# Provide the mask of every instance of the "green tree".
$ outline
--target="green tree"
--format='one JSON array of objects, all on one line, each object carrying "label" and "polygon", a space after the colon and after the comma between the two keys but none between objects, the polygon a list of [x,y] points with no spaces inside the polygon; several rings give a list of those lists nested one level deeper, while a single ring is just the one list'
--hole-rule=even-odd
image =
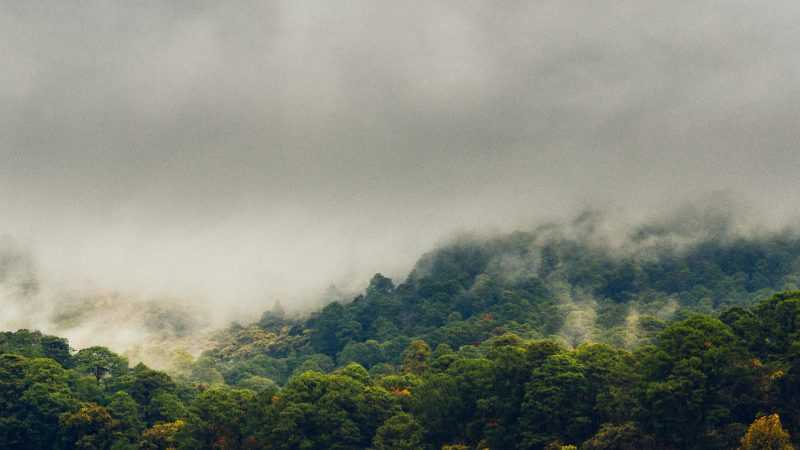
[{"label": "green tree", "polygon": [[27,428],[21,416],[21,405],[19,401],[26,388],[25,367],[28,359],[18,354],[0,354],[0,411],[4,412],[0,416],[0,448],[24,448]]},{"label": "green tree", "polygon": [[627,422],[619,425],[611,424],[606,424],[602,425],[597,433],[591,438],[583,443],[580,448],[583,450],[636,450],[649,449],[654,450],[658,448],[654,438],[640,431],[633,422]]},{"label": "green tree", "polygon": [[316,372],[306,372],[292,378],[285,388],[277,394],[274,402],[275,412],[263,415],[271,419],[271,435],[260,439],[270,442],[279,442],[279,448],[291,449],[304,448],[332,448],[353,449],[369,447],[376,430],[400,408],[393,396],[383,388],[363,381],[369,381],[363,368],[354,364],[343,370],[330,375]]},{"label": "green tree", "polygon": [[320,352],[332,357],[334,356],[349,342],[356,339],[361,332],[361,324],[353,319],[346,308],[338,302],[333,302],[324,307],[317,317],[316,317],[309,323],[313,328],[311,339],[311,345]]},{"label": "green tree", "polygon": [[275,389],[277,385],[274,381],[266,377],[260,376],[249,376],[240,381],[237,386],[241,388],[248,389],[255,392],[258,392]]},{"label": "green tree", "polygon": [[75,411],[79,408],[79,403],[71,394],[68,389],[62,386],[35,383],[24,392],[20,399],[18,418],[24,426],[24,433],[22,439],[24,449],[41,449],[51,447],[54,442],[58,442],[57,435],[59,427],[59,417],[64,413]]},{"label": "green tree", "polygon": [[140,414],[140,406],[127,392],[120,391],[113,394],[106,409],[114,420],[114,435],[116,441],[123,441],[131,445],[136,443],[145,426]]},{"label": "green tree", "polygon": [[426,442],[439,446],[446,443],[459,442],[477,443],[480,439],[485,420],[480,414],[482,400],[492,388],[492,362],[482,358],[468,358],[458,360],[449,366],[445,373],[428,373],[423,378],[423,383],[412,390],[414,414],[425,428]]},{"label": "green tree", "polygon": [[524,412],[521,421],[523,428],[522,436],[526,445],[536,448],[553,441],[580,442],[587,438],[591,431],[592,415],[594,405],[590,395],[590,388],[585,372],[585,368],[574,356],[567,354],[557,354],[548,357],[541,366],[534,369],[530,382],[526,383],[523,405]]},{"label": "green tree", "polygon": [[146,408],[153,397],[161,392],[175,392],[176,388],[175,382],[164,372],[153,370],[140,363],[131,370],[130,376],[122,387],[141,405]]},{"label": "green tree", "polygon": [[656,348],[645,349],[639,353],[641,360],[640,368],[646,380],[640,391],[643,415],[640,419],[645,430],[654,433],[657,439],[681,447],[696,445],[712,448],[717,445],[713,443],[715,431],[736,423],[743,422],[757,413],[759,401],[756,377],[757,373],[751,362],[752,358],[727,325],[714,318],[697,315],[670,325],[656,338]]},{"label": "green tree", "polygon": [[175,393],[164,391],[160,391],[153,395],[145,410],[145,416],[148,423],[167,422],[172,422],[178,419],[185,418],[187,413],[186,408],[182,402]]},{"label": "green tree", "polygon": [[23,448],[39,449],[51,446],[56,442],[59,425],[59,418],[63,413],[72,412],[79,408],[79,403],[70,390],[69,385],[69,372],[54,360],[47,358],[32,358],[25,360],[24,368],[24,385],[25,389],[12,407],[11,411],[16,411],[16,418],[24,427],[22,438]]},{"label": "green tree", "polygon": [[249,402],[254,398],[253,392],[246,390],[233,389],[221,386],[215,386],[201,393],[189,408],[189,417],[178,437],[179,448],[185,449],[212,448],[223,450],[236,449],[241,448],[243,437],[242,427],[245,423],[245,417]]},{"label": "green tree", "polygon": [[118,355],[105,347],[97,346],[81,349],[73,358],[75,363],[76,370],[82,373],[93,375],[99,384],[101,379],[107,375],[115,376],[119,376],[125,373],[128,369],[128,362],[126,358]]},{"label": "green tree", "polygon": [[347,344],[337,357],[338,362],[341,365],[351,362],[356,362],[367,368],[369,368],[383,361],[384,359],[381,348],[378,342],[374,340],[368,340],[365,342],[351,342]]},{"label": "green tree", "polygon": [[423,433],[423,429],[411,414],[401,413],[390,418],[382,425],[378,428],[373,441],[373,446],[375,450],[417,450],[423,447],[423,443],[422,439]]},{"label": "green tree", "polygon": [[40,344],[42,348],[43,356],[54,359],[65,368],[71,368],[74,364],[67,339],[54,336],[43,335],[41,339]]}]

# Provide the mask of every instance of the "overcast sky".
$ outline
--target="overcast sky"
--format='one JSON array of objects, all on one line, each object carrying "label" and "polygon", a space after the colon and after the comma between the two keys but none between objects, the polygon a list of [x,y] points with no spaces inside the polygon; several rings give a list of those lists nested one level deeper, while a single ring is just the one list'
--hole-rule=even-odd
[{"label": "overcast sky", "polygon": [[422,250],[457,230],[510,229],[591,206],[650,212],[719,190],[733,192],[772,217],[791,214],[797,205],[800,173],[800,2],[595,0],[587,1],[241,1],[0,1],[0,231],[31,247],[45,276],[62,283],[87,283],[104,288],[166,290],[217,299],[271,303],[273,296],[288,299],[335,282],[359,284],[376,270],[401,276]]}]

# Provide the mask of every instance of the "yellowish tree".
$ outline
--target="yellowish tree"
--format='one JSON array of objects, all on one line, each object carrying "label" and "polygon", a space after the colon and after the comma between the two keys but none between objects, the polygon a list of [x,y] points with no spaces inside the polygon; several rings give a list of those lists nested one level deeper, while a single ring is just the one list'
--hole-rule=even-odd
[{"label": "yellowish tree", "polygon": [[405,372],[419,375],[427,370],[429,366],[429,361],[431,354],[430,348],[426,342],[422,340],[413,340],[406,349],[403,356],[403,371]]},{"label": "yellowish tree", "polygon": [[153,450],[174,449],[177,447],[176,440],[178,433],[185,427],[185,422],[181,420],[177,420],[172,422],[159,423],[143,432],[140,443],[140,448],[144,450]]},{"label": "yellowish tree", "polygon": [[755,420],[749,427],[744,437],[742,438],[739,450],[795,450],[790,441],[790,436],[783,428],[778,414],[774,414],[767,416],[763,416]]}]

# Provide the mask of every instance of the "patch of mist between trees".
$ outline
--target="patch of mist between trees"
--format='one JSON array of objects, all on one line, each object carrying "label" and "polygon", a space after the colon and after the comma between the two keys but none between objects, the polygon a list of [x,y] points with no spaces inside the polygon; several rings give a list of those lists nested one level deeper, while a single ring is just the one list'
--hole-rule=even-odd
[{"label": "patch of mist between trees", "polygon": [[[597,323],[600,302],[613,302],[609,299],[599,299],[586,289],[570,285],[562,268],[557,268],[543,278],[539,278],[555,298],[564,319],[562,327],[553,336],[572,348],[586,342],[596,342],[602,340],[601,329]],[[679,307],[679,301],[673,296],[656,298],[640,297],[630,299],[625,305],[626,312],[624,321],[619,332],[626,347],[633,348],[640,342],[644,333],[640,325],[640,318],[644,315],[663,321],[667,321],[673,318]],[[542,249],[547,242],[536,238],[526,255],[502,253],[494,257],[487,265],[488,272],[508,283],[514,283],[533,276],[537,278],[544,263]],[[547,239],[555,239],[554,235],[551,231]],[[563,240],[565,233],[558,233]],[[586,237],[579,235],[571,235],[575,237]]]},{"label": "patch of mist between trees", "polygon": [[[50,334],[66,337],[75,350],[100,344],[127,356],[132,363],[143,362],[154,368],[169,369],[189,357],[196,357],[204,350],[213,347],[212,338],[214,333],[227,326],[238,317],[249,323],[257,320],[262,311],[255,307],[245,312],[230,313],[235,307],[223,312],[220,305],[190,296],[162,295],[152,293],[128,292],[98,287],[93,283],[76,283],[67,287],[51,281],[38,269],[34,252],[9,236],[0,240],[0,306],[3,310],[0,320],[0,330],[34,329]],[[308,310],[293,310],[292,315],[304,314],[331,301],[344,301],[354,296],[357,291],[344,282],[345,289],[332,285],[306,302]],[[267,309],[269,305],[266,301],[262,309]]]},{"label": "patch of mist between trees", "polygon": [[597,308],[598,306],[597,300],[590,294],[581,289],[574,289],[568,286],[562,285],[555,292],[558,299],[559,305],[564,315],[564,322],[561,328],[555,335],[566,342],[568,346],[574,347],[586,342],[592,342],[597,340],[596,333]]},{"label": "patch of mist between trees", "polygon": [[154,366],[165,366],[168,359],[164,353],[183,351],[196,355],[206,347],[209,323],[203,319],[207,314],[195,305],[171,299],[146,299],[95,290],[59,290],[42,279],[30,250],[7,236],[0,241],[0,306],[4,312],[0,316],[0,330],[34,329],[68,338],[72,347],[78,349],[94,345],[107,346],[118,352],[127,354],[133,362],[143,361]]},{"label": "patch of mist between trees", "polygon": [[[546,284],[557,300],[559,310],[563,317],[563,324],[553,336],[567,346],[573,348],[585,343],[606,341],[607,337],[603,333],[603,327],[598,324],[598,312],[602,301],[612,301],[599,299],[583,288],[571,286],[557,275],[546,280]],[[664,297],[655,299],[639,298],[633,298],[624,304],[625,310],[624,320],[616,331],[621,340],[621,344],[628,348],[635,348],[647,334],[641,325],[641,318],[645,316],[664,322],[671,320],[675,315],[679,307],[679,301],[673,297]]]},{"label": "patch of mist between trees", "polygon": [[641,319],[645,316],[649,316],[665,322],[673,318],[679,307],[679,302],[673,297],[669,297],[665,301],[648,303],[640,301],[630,302],[628,305],[628,310],[623,324],[622,337],[622,342],[626,348],[633,348],[640,344],[642,340],[644,332],[641,325]]},{"label": "patch of mist between trees", "polygon": [[[224,310],[221,305],[191,296],[165,295],[149,292],[122,291],[107,287],[98,287],[95,282],[75,282],[67,287],[53,281],[39,270],[33,250],[10,237],[0,238],[0,307],[4,311],[0,316],[0,330],[32,329],[68,338],[71,346],[76,349],[97,345],[107,346],[116,352],[126,355],[132,363],[143,362],[155,368],[169,368],[175,363],[176,357],[185,359],[187,355],[196,357],[204,350],[211,347],[211,335],[238,317],[249,323],[257,320],[261,312],[274,302],[265,300],[262,308],[254,306],[243,313],[232,306]],[[324,292],[314,295],[315,300],[306,302],[310,311],[331,301],[342,301],[355,295],[357,291],[344,282],[345,289],[331,285]],[[300,314],[306,311],[294,311],[290,314]]]},{"label": "patch of mist between trees", "polygon": [[[485,246],[492,255],[486,266],[486,273],[501,281],[511,284],[533,277],[540,279],[556,297],[565,322],[556,335],[572,346],[599,339],[597,323],[599,302],[612,300],[595,298],[590,292],[570,285],[558,262],[543,279],[542,270],[548,263],[545,251],[549,246],[573,242],[583,251],[598,253],[602,258],[618,261],[625,259],[640,263],[653,262],[667,256],[671,257],[691,250],[694,246],[711,241],[730,243],[738,239],[762,239],[781,235],[797,237],[799,228],[792,224],[760,223],[744,212],[748,209],[727,194],[717,193],[704,199],[683,205],[673,210],[663,212],[637,222],[620,220],[606,211],[588,210],[576,215],[574,219],[560,222],[551,222],[532,227],[530,231],[516,232],[502,237],[465,233],[449,241],[448,245],[470,245]],[[626,304],[627,310],[621,333],[624,343],[630,347],[639,342],[643,332],[640,326],[640,319],[643,314],[663,321],[669,321],[677,311],[679,303],[675,297],[654,299],[650,298],[632,298]],[[423,258],[413,271],[415,276],[423,276],[430,271],[433,251]],[[511,248],[497,251],[498,241]]]}]

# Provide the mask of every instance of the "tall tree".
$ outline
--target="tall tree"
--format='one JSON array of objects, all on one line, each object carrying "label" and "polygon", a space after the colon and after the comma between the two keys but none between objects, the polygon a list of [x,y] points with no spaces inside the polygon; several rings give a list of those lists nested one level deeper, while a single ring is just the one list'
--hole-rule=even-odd
[{"label": "tall tree", "polygon": [[783,428],[778,414],[773,414],[768,416],[763,416],[757,419],[751,424],[741,442],[740,450],[795,450],[791,444],[789,435]]}]

